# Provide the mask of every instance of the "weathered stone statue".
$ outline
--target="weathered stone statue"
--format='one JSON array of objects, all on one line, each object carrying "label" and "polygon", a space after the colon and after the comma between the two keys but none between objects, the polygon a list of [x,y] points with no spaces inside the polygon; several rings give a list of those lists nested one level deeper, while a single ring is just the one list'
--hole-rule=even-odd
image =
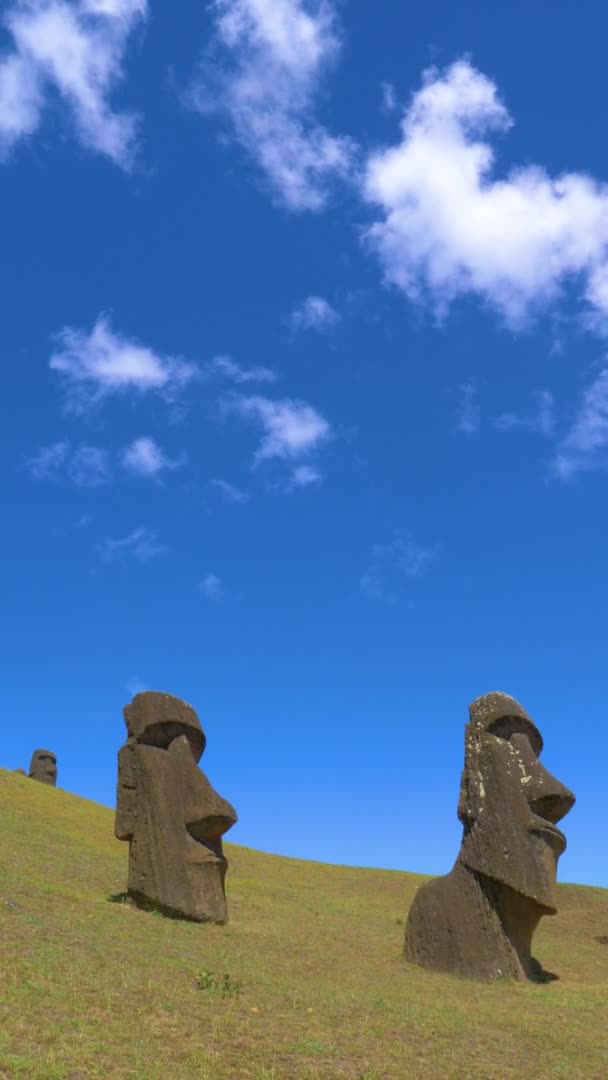
[{"label": "weathered stone statue", "polygon": [[557,860],[566,848],[566,839],[555,824],[571,809],[576,797],[546,770],[538,760],[543,744],[539,731],[521,705],[505,694],[494,692],[474,700],[469,709],[470,720],[465,730],[465,759],[457,814],[464,827],[461,851],[451,872],[422,886],[413,901],[406,928],[404,954],[406,959],[432,969],[483,979],[506,977],[522,980],[542,978],[543,970],[531,954],[531,938],[542,916],[556,913],[555,892]]},{"label": "weathered stone statue", "polygon": [[129,738],[118,754],[118,777],[115,834],[119,840],[129,841],[128,893],[142,906],[158,908],[167,914],[199,921],[227,922],[227,910],[224,886],[227,863],[222,850],[222,836],[238,820],[234,808],[217,794],[197,764],[203,752],[206,741],[197,714],[189,704],[169,694],[148,691],[137,694],[123,710]]},{"label": "weathered stone statue", "polygon": [[34,751],[30,764],[29,777],[52,786],[56,786],[57,778],[57,762],[56,755],[50,751],[42,749]]}]

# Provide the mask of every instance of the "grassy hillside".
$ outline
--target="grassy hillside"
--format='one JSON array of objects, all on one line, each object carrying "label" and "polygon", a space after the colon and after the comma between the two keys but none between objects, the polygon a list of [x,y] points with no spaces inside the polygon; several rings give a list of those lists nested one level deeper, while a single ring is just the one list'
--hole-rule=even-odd
[{"label": "grassy hillside", "polygon": [[561,885],[559,917],[542,921],[534,951],[560,980],[543,985],[479,984],[406,967],[400,958],[404,918],[421,877],[398,872],[346,868],[282,858],[227,844],[230,923],[224,928],[173,921],[109,899],[125,889],[128,846],[113,839],[113,812],[81,798],[0,770],[0,1076],[51,1080],[83,1080],[87,1077],[147,1080],[314,1078],[319,1080],[442,1077],[603,1078],[608,1077],[608,946],[595,939],[608,934],[608,891]]}]

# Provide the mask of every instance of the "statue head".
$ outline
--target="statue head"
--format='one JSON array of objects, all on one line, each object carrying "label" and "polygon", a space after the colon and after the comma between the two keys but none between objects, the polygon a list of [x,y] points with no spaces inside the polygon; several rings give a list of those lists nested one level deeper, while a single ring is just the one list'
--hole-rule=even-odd
[{"label": "statue head", "polygon": [[137,695],[123,712],[129,738],[120,752],[115,833],[120,840],[130,840],[129,891],[135,898],[188,918],[221,922],[226,920],[224,881],[227,863],[223,854],[221,837],[237,820],[232,806],[218,795],[198,766],[206,741],[197,714],[189,704],[169,694],[147,691]]},{"label": "statue head", "polygon": [[57,778],[57,761],[56,756],[53,752],[42,749],[34,751],[30,764],[29,777],[50,785],[56,786]]},{"label": "statue head", "polygon": [[538,904],[547,913],[556,912],[554,892],[557,863],[566,846],[566,838],[556,824],[572,808],[575,796],[543,767],[539,760],[543,745],[541,735],[531,718],[518,702],[506,694],[493,692],[474,700],[469,709],[470,719],[465,731],[465,763],[462,775],[458,814],[464,829],[459,861],[469,868],[505,885]]}]

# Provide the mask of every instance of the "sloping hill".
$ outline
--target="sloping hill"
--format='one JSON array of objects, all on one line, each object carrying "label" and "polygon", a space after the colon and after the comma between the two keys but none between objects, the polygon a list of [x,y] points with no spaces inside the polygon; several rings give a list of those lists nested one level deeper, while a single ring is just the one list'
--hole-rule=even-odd
[{"label": "sloping hill", "polygon": [[478,984],[405,967],[400,956],[405,915],[421,876],[397,872],[347,868],[287,859],[227,844],[230,923],[224,928],[173,921],[110,899],[125,890],[128,846],[113,839],[113,811],[0,769],[0,1076],[52,1080],[82,1080],[86,1077],[149,1080],[309,1078],[363,1080],[414,1077],[462,1077],[603,1078],[608,1077],[608,946],[595,939],[608,934],[608,891],[574,886],[560,886],[560,916],[544,920],[536,937],[536,953],[559,980],[545,985]]}]

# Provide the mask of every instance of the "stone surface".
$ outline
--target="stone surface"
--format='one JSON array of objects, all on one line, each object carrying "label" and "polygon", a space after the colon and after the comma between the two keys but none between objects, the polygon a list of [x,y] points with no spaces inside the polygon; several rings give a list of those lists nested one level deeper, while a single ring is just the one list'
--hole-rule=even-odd
[{"label": "stone surface", "polygon": [[119,840],[129,841],[128,891],[136,903],[157,908],[168,914],[198,921],[226,922],[227,910],[224,886],[227,864],[222,847],[222,836],[238,820],[234,808],[216,792],[197,765],[205,746],[205,738],[196,711],[184,701],[165,693],[147,691],[137,695],[123,711],[129,738],[118,754],[118,778],[115,834]]},{"label": "stone surface", "polygon": [[56,786],[57,778],[57,760],[54,753],[43,749],[39,749],[34,752],[31,760],[29,772],[29,777],[52,786]]},{"label": "stone surface", "polygon": [[532,936],[542,916],[556,913],[555,888],[557,862],[567,843],[556,824],[574,805],[575,796],[545,769],[538,759],[543,745],[540,733],[522,706],[506,694],[493,692],[475,700],[469,708],[470,719],[465,730],[465,759],[457,814],[463,825],[462,845],[452,872],[421,886],[413,902],[406,927],[404,955],[409,960],[429,968],[484,979],[507,977],[523,980],[543,978],[542,969],[531,953]]}]

